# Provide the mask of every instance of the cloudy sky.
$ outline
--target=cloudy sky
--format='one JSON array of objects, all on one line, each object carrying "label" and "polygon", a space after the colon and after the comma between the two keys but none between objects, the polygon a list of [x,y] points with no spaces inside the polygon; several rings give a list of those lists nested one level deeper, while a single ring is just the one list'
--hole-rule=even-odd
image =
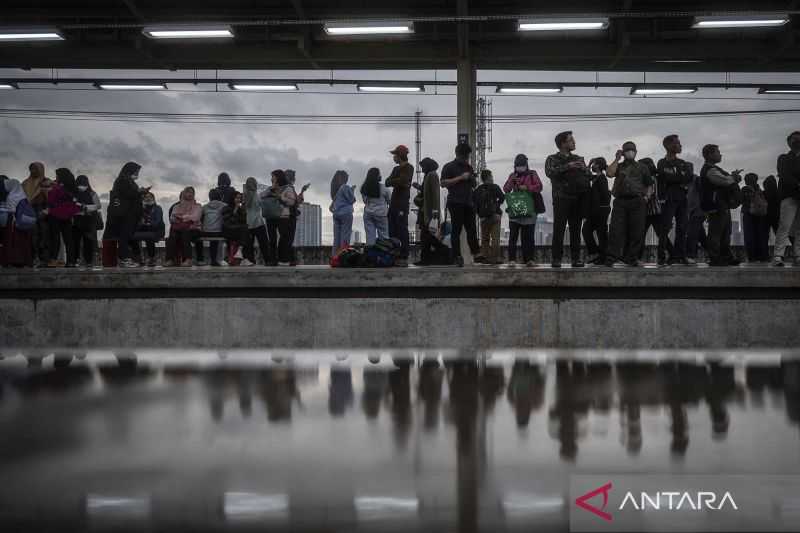
[{"label": "cloudy sky", "polygon": [[[0,173],[24,179],[30,161],[43,161],[51,177],[56,167],[67,166],[77,175],[88,174],[96,190],[107,193],[122,164],[132,159],[143,165],[139,184],[152,186],[160,204],[170,205],[184,186],[194,185],[203,201],[220,171],[228,171],[238,186],[250,175],[264,182],[274,168],[296,168],[299,183],[312,183],[306,200],[323,205],[323,242],[330,242],[332,229],[327,211],[329,182],[337,168],[349,171],[351,182],[360,185],[368,168],[376,165],[386,177],[393,166],[388,150],[400,143],[414,149],[414,124],[328,125],[290,125],[196,124],[6,118],[0,115]],[[711,142],[721,145],[724,168],[743,168],[764,177],[775,172],[776,157],[786,149],[785,136],[800,126],[800,114],[788,114],[564,123],[554,122],[496,124],[488,164],[499,182],[509,173],[516,153],[526,153],[545,183],[545,198],[549,203],[549,184],[542,173],[546,156],[554,151],[553,138],[558,131],[573,129],[578,143],[578,153],[588,158],[600,155],[610,158],[621,143],[629,138],[637,142],[640,156],[662,157],[661,138],[670,132],[682,135],[685,158],[699,165],[701,145]],[[281,94],[199,91],[194,88],[156,92],[118,92],[70,89],[1,91],[0,109],[15,108],[186,113],[279,114],[410,115],[419,110],[428,115],[456,115],[454,88],[428,89],[424,95],[368,95],[346,86]],[[684,98],[628,97],[628,89],[568,89],[564,95],[552,97],[498,96],[489,87],[480,90],[493,100],[494,115],[675,112],[768,109],[800,109],[799,101],[790,97],[761,97],[752,90],[709,90]],[[443,165],[451,156],[456,134],[454,123],[422,126],[423,156],[431,156]],[[480,71],[479,81],[594,81],[595,73],[548,73]],[[335,78],[454,79],[455,72],[395,71],[367,72],[334,71]],[[732,74],[732,82],[800,83],[797,74]],[[224,73],[229,77],[330,77],[330,71],[281,71],[260,73]],[[648,81],[724,81],[724,74],[660,75],[648,75]],[[642,73],[600,73],[600,80],[642,82]],[[0,76],[46,76],[50,73],[0,69]],[[118,75],[165,76],[154,72],[105,72],[103,78]],[[93,75],[86,71],[59,71],[61,77]],[[355,229],[362,229],[360,201],[356,206]],[[194,73],[167,73],[167,76],[190,76]]]}]

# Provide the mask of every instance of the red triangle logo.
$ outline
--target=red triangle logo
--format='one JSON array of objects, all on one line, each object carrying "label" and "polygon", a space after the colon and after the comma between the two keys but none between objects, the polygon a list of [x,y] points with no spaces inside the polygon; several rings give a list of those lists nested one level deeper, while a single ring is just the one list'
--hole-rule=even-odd
[{"label": "red triangle logo", "polygon": [[[602,486],[588,492],[579,497],[575,500],[575,504],[585,510],[590,512],[607,521],[612,521],[612,515],[609,513],[604,511],[608,503],[608,494],[612,487],[612,483],[610,482]],[[603,503],[601,508],[598,508],[586,502],[599,494],[603,494]]]}]

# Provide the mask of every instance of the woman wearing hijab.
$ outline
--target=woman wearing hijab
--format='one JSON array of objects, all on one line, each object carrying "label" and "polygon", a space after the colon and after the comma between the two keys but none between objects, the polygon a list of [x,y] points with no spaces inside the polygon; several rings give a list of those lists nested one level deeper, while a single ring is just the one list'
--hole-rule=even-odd
[{"label": "woman wearing hijab", "polygon": [[180,247],[182,253],[182,261],[181,266],[187,267],[192,266],[192,243],[196,240],[200,233],[202,217],[202,206],[195,199],[195,191],[193,187],[187,187],[181,192],[178,204],[174,206],[170,214],[170,220],[171,224],[170,235],[166,243],[167,267],[177,265],[177,251]]},{"label": "woman wearing hijab", "polygon": [[36,227],[32,233],[32,243],[35,255],[40,264],[45,265],[49,260],[49,229],[47,223],[47,197],[51,183],[49,179],[45,177],[45,166],[40,162],[32,162],[29,166],[29,177],[22,182],[22,188],[29,202],[37,215],[37,222]]},{"label": "woman wearing hijab", "polygon": [[379,168],[374,167],[369,169],[360,190],[364,204],[363,220],[367,245],[373,245],[378,238],[385,239],[389,237],[388,224],[388,211],[391,194],[382,182]]},{"label": "woman wearing hijab", "polygon": [[223,235],[226,239],[227,257],[228,264],[232,266],[251,266],[254,264],[248,259],[243,259],[242,254],[242,246],[247,242],[249,235],[247,220],[247,213],[246,209],[243,205],[244,197],[241,192],[236,191],[231,198],[231,203],[223,209]]},{"label": "woman wearing hijab", "polygon": [[[142,203],[143,207],[141,216],[130,244],[132,248],[133,256],[140,259],[143,266],[156,267],[156,243],[164,238],[165,232],[165,227],[162,208],[156,204],[156,200],[153,192],[147,191],[142,196]],[[144,240],[147,252],[147,261],[143,260],[141,253],[140,244]]]},{"label": "woman wearing hijab", "polygon": [[103,239],[118,239],[118,250],[119,266],[123,268],[134,268],[140,265],[131,259],[130,242],[135,231],[142,212],[142,203],[140,190],[136,183],[141,166],[134,162],[127,162],[122,168],[114,183],[110,196],[108,211],[108,222]]},{"label": "woman wearing hijab", "polygon": [[248,262],[241,262],[242,266],[250,266],[256,264],[255,251],[253,243],[253,238],[257,239],[264,264],[268,266],[271,262],[269,241],[265,222],[262,214],[261,203],[257,191],[257,180],[253,177],[248,177],[244,187],[244,206],[246,210],[248,229],[248,238],[244,248],[244,255]]},{"label": "woman wearing hijab", "polygon": [[355,186],[350,187],[347,183],[349,178],[348,173],[343,170],[338,170],[334,175],[331,182],[331,196],[332,202],[329,209],[333,215],[334,235],[333,254],[335,254],[341,249],[349,245],[352,230],[353,214],[353,204],[356,202],[354,192]]},{"label": "woman wearing hijab", "polygon": [[293,260],[292,245],[292,241],[293,237],[291,225],[291,214],[298,200],[298,196],[293,186],[290,182],[286,174],[283,170],[279,169],[273,171],[271,176],[273,185],[278,195],[282,208],[278,225],[279,242],[278,243],[278,260],[280,266],[289,266]]},{"label": "woman wearing hijab", "polygon": [[[73,217],[81,212],[76,200],[76,196],[78,192],[76,181],[74,176],[68,168],[57,168],[56,173],[56,183],[48,194],[48,223],[50,230],[49,260],[47,266],[52,267],[64,266],[75,267],[77,262],[77,257],[73,239],[72,224]],[[58,259],[62,239],[66,250],[66,265],[62,264]]]},{"label": "woman wearing hijab", "polygon": [[419,191],[421,195],[420,201],[415,198],[415,205],[419,207],[417,223],[420,229],[421,245],[420,260],[414,264],[419,267],[434,264],[445,264],[444,258],[449,258],[450,251],[440,238],[439,233],[441,218],[440,180],[437,171],[439,164],[431,158],[427,157],[420,161],[420,167],[424,174],[422,185],[414,185]]},{"label": "woman wearing hijab", "polygon": [[81,175],[76,178],[77,192],[75,199],[81,211],[73,218],[73,244],[75,251],[75,257],[81,257],[81,251],[85,267],[93,267],[97,241],[97,235],[100,207],[101,209],[99,198],[91,187],[87,175]]},{"label": "woman wearing hijab", "polygon": [[2,244],[0,251],[0,266],[33,267],[32,242],[33,231],[20,231],[16,226],[14,218],[17,211],[18,204],[22,201],[28,199],[24,190],[17,179],[5,179],[0,186],[0,219],[6,221],[4,225],[0,224],[0,240]]}]

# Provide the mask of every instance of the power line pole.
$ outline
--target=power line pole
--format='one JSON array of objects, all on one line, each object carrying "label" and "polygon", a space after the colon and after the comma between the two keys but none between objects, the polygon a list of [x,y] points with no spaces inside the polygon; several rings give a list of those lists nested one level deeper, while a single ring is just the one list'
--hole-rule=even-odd
[{"label": "power line pole", "polygon": [[415,113],[415,134],[416,170],[416,175],[417,181],[419,183],[422,171],[420,167],[420,160],[422,147],[421,130],[421,121],[422,111],[418,109]]},{"label": "power line pole", "polygon": [[492,102],[488,98],[482,97],[477,100],[477,106],[476,145],[476,163],[477,171],[480,172],[486,168],[486,153],[492,151]]}]

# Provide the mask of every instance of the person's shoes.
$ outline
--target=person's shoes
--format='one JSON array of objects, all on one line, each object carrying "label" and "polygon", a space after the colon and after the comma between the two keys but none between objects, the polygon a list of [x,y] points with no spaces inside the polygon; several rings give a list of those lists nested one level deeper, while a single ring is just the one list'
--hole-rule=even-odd
[{"label": "person's shoes", "polygon": [[56,268],[60,266],[59,262],[56,260],[49,260],[46,265],[49,268]]},{"label": "person's shoes", "polygon": [[600,258],[599,254],[591,254],[588,258],[587,256],[586,263],[589,264],[595,264]]},{"label": "person's shoes", "polygon": [[606,259],[604,263],[604,266],[611,268],[613,268],[615,261],[612,259]]},{"label": "person's shoes", "polygon": [[286,267],[290,266],[290,263],[288,262],[280,262],[272,266],[277,266]]},{"label": "person's shoes", "polygon": [[625,263],[628,267],[637,268],[637,267],[641,267],[642,265],[640,261],[636,259],[633,260]]},{"label": "person's shoes", "polygon": [[668,264],[666,259],[664,258],[659,258],[657,261],[657,266],[665,266]]},{"label": "person's shoes", "polygon": [[228,262],[224,260],[223,260],[217,265],[223,267],[228,267],[230,266]]},{"label": "person's shoes", "polygon": [[581,268],[585,267],[585,263],[584,263],[581,261],[575,261],[570,265],[574,268]]},{"label": "person's shoes", "polygon": [[551,268],[561,268],[561,262],[559,261],[555,261],[551,263]]},{"label": "person's shoes", "polygon": [[780,256],[775,256],[772,261],[771,265],[774,267],[782,267],[784,266],[784,262],[782,257]]},{"label": "person's shoes", "polygon": [[458,267],[463,267],[464,265],[464,260],[462,256],[456,256],[454,260],[454,265]]},{"label": "person's shoes", "polygon": [[418,262],[414,262],[413,265],[419,267],[427,266],[428,264],[428,263],[421,261],[416,261]]},{"label": "person's shoes", "polygon": [[[204,261],[198,261],[196,264],[196,266],[201,267],[207,266],[207,263]],[[184,262],[185,264],[185,261]]]},{"label": "person's shoes", "polygon": [[481,255],[478,255],[474,257],[473,261],[477,264],[486,264],[487,262],[486,257]]},{"label": "person's shoes", "polygon": [[536,263],[532,260],[530,260],[526,262],[526,266],[529,267],[535,267],[536,265]]},{"label": "person's shoes", "polygon": [[147,263],[146,263],[148,267],[155,267],[157,266],[157,262],[155,258],[151,258],[147,260]]},{"label": "person's shoes", "polygon": [[127,259],[124,259],[119,262],[119,267],[122,268],[138,268],[139,264],[128,257]]},{"label": "person's shoes", "polygon": [[193,264],[191,259],[185,259],[181,264],[182,267],[191,267]]},{"label": "person's shoes", "polygon": [[728,266],[739,266],[741,265],[741,261],[739,259],[735,258],[730,258],[732,259],[728,259],[727,262]]},{"label": "person's shoes", "polygon": [[685,264],[688,266],[696,266],[697,264],[697,260],[694,258],[685,258]]},{"label": "person's shoes", "polygon": [[211,267],[219,267],[223,266],[218,262],[214,261],[210,263]]},{"label": "person's shoes", "polygon": [[240,266],[248,267],[255,266],[255,263],[254,263],[247,259],[242,259],[240,263]]}]

